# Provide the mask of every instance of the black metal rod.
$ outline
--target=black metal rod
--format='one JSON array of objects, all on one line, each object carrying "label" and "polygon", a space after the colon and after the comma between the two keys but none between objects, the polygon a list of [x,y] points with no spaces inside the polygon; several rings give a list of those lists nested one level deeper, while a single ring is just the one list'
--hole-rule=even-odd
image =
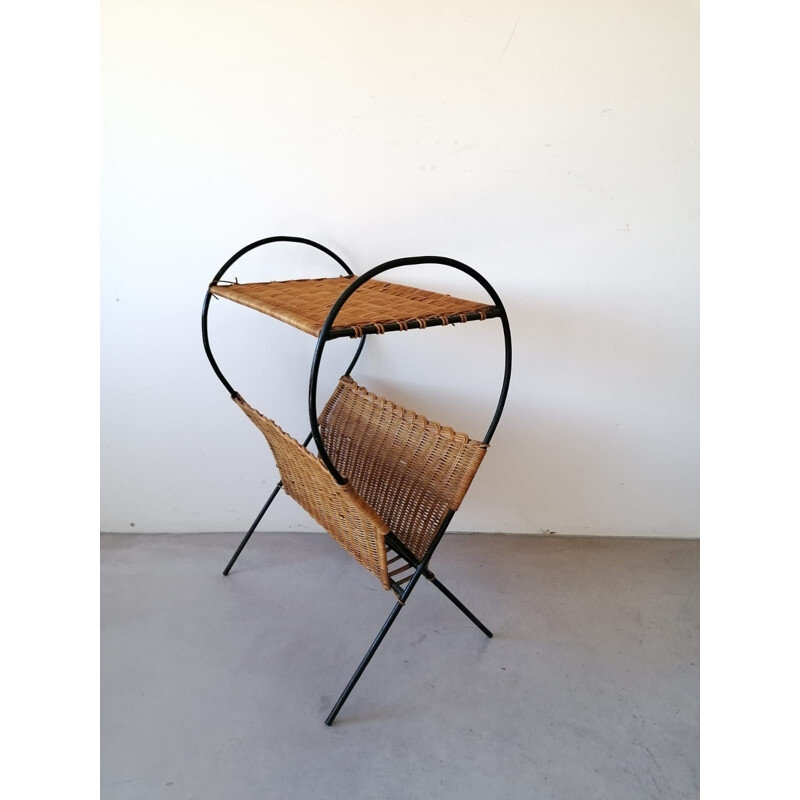
[{"label": "black metal rod", "polygon": [[232,397],[236,395],[235,391],[220,369],[213,355],[210,345],[208,334],[208,313],[212,296],[208,290],[203,303],[201,324],[203,345],[208,360],[213,370],[217,377]]},{"label": "black metal rod", "polygon": [[[258,525],[263,517],[265,513],[282,487],[282,481],[279,481],[270,496],[240,543],[236,551],[223,571],[223,575],[227,576]],[[308,446],[312,438],[310,432],[302,444],[304,448]]]},{"label": "black metal rod", "polygon": [[430,582],[441,592],[459,609],[484,633],[491,639],[494,634],[444,585],[435,577],[431,577]]},{"label": "black metal rod", "polygon": [[[338,263],[349,276],[354,274],[347,264],[336,254],[328,248],[312,240],[300,237],[282,236],[262,238],[242,248],[226,261],[213,278],[204,298],[201,321],[202,340],[206,356],[215,374],[231,396],[235,397],[237,393],[220,369],[211,349],[208,332],[208,314],[212,297],[210,288],[218,283],[233,264],[244,255],[254,249],[263,245],[279,242],[299,243],[313,247],[325,253]],[[279,482],[252,524],[223,572],[227,576],[283,484]],[[355,366],[364,348],[365,340],[362,339],[345,374],[349,375]],[[303,445],[307,447],[312,437],[310,432]]]},{"label": "black metal rod", "polygon": [[390,531],[385,537],[386,545],[400,555],[407,561],[416,567],[419,563],[419,560],[394,533]]},{"label": "black metal rod", "polygon": [[[348,377],[356,365],[356,364],[364,348],[366,338],[362,338],[357,349],[355,354],[346,371],[344,375]],[[309,433],[309,441],[312,437],[312,433]]]},{"label": "black metal rod", "polygon": [[429,562],[435,550],[445,533],[455,512],[449,508],[444,518],[437,533],[415,571],[405,590],[401,596],[400,601],[404,602],[426,570]]},{"label": "black metal rod", "polygon": [[[426,567],[422,574],[427,579],[449,599],[472,621],[490,638],[494,635],[444,584],[439,581],[433,573]],[[415,567],[419,565],[419,561],[403,543],[399,540],[395,534],[390,532],[386,537],[387,546],[400,555],[402,558]]]},{"label": "black metal rod", "polygon": [[220,268],[211,282],[205,296],[202,311],[201,327],[204,350],[215,374],[231,396],[235,397],[237,393],[221,371],[211,350],[208,334],[208,313],[212,296],[210,288],[218,283],[230,267],[241,257],[252,250],[263,245],[279,242],[299,243],[313,247],[325,253],[337,262],[345,271],[348,275],[352,276],[353,272],[341,258],[328,248],[312,240],[300,237],[282,236],[273,236],[256,241],[239,250]]},{"label": "black metal rod", "polygon": [[485,444],[489,444],[503,411],[508,392],[511,372],[511,338],[508,317],[500,297],[488,281],[479,273],[471,267],[457,260],[440,256],[418,256],[398,259],[386,262],[367,271],[348,284],[334,303],[319,333],[312,363],[309,382],[308,403],[310,425],[319,456],[339,485],[347,483],[346,478],[339,473],[329,456],[322,440],[318,424],[317,397],[318,376],[323,352],[326,343],[331,337],[331,329],[341,309],[351,295],[370,279],[386,271],[404,266],[423,264],[438,264],[451,267],[467,274],[480,284],[491,297],[503,326],[505,354],[504,376],[499,399],[491,422],[483,440]]},{"label": "black metal rod", "polygon": [[448,511],[435,537],[422,560],[419,564],[392,611],[331,711],[325,721],[325,725],[331,725],[378,648],[380,644],[422,575],[425,571],[432,555],[442,538],[454,514],[452,510]]},{"label": "black metal rod", "polygon": [[325,721],[326,726],[331,725],[357,682],[361,676],[383,640],[386,634],[403,607],[403,602],[398,601],[384,623],[378,634],[328,716]]},{"label": "black metal rod", "polygon": [[223,575],[227,576],[258,525],[275,498],[282,487],[282,482],[279,481],[242,540],[226,567],[223,571]]},{"label": "black metal rod", "polygon": [[315,241],[303,237],[281,236],[274,236],[261,239],[251,243],[242,248],[233,255],[220,269],[212,281],[212,285],[216,284],[222,277],[230,267],[234,263],[245,254],[258,247],[268,244],[279,242],[299,243],[313,247],[325,253],[333,259],[345,270],[347,274],[352,276],[354,274],[346,263],[336,254],[328,248]]},{"label": "black metal rod", "polygon": [[[275,488],[236,550],[230,561],[223,572],[223,575],[227,576],[258,525],[280,489],[283,483],[279,481]],[[361,339],[354,356],[344,374],[349,375],[355,367],[364,348],[366,339]],[[308,446],[312,438],[310,431],[302,445],[305,449]]]}]

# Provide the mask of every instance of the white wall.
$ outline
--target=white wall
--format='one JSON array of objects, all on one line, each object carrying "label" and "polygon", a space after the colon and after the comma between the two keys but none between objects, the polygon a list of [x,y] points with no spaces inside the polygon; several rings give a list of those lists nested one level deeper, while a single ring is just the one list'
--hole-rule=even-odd
[{"label": "white wall", "polygon": [[[279,234],[309,236],[336,250],[359,272],[389,258],[438,253],[464,260],[485,274],[507,303],[515,346],[511,394],[495,440],[453,527],[458,530],[659,536],[698,536],[698,10],[696,0],[601,0],[365,2],[290,2],[105,0],[103,7],[102,528],[108,531],[239,531],[247,526],[278,477],[268,448],[214,378],[200,343],[200,308],[209,279],[232,252],[256,238]],[[443,422],[481,437],[492,413],[501,375],[499,322],[370,338],[356,379]],[[212,307],[211,336],[221,364],[241,394],[299,438],[306,434],[305,395],[313,338],[242,307],[221,300]],[[333,274],[332,263],[297,246],[281,245],[256,251],[232,271],[241,281]],[[481,299],[480,289],[444,267],[393,273],[391,278]],[[273,508],[266,529],[315,529],[313,522],[285,496]],[[325,371],[329,386],[355,345],[349,340],[332,347]]]}]

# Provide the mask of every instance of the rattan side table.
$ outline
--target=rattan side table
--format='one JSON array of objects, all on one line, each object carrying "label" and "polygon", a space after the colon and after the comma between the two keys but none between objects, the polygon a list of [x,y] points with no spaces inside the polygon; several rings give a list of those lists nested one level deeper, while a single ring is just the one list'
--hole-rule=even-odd
[{"label": "rattan side table", "polygon": [[[309,513],[341,547],[397,596],[395,606],[325,721],[330,726],[421,577],[425,577],[489,637],[493,634],[429,569],[429,562],[464,497],[485,454],[502,413],[508,391],[511,371],[511,337],[508,319],[501,300],[489,282],[474,269],[454,259],[437,256],[409,257],[386,262],[357,277],[340,257],[319,243],[300,237],[277,236],[258,240],[236,252],[220,269],[208,287],[202,310],[202,337],[206,355],[216,375],[241,410],[263,434],[275,458],[281,478],[223,571],[227,575],[281,488]],[[494,415],[482,440],[473,439],[368,391],[350,377],[369,335],[492,319],[501,320],[505,353],[504,377]],[[311,366],[308,396],[310,432],[302,444],[283,431],[277,424],[249,405],[225,378],[212,353],[208,335],[208,315],[212,297],[225,298],[278,319],[316,337],[317,342]],[[331,257],[347,273],[340,277],[238,284],[222,279],[233,264],[252,249],[275,242],[292,242],[316,248]],[[441,264],[471,276],[491,297],[491,303],[480,303],[376,279],[383,273],[406,265]],[[320,413],[316,394],[318,375],[326,342],[343,336],[360,339],[354,358]],[[319,456],[306,449],[313,438]]]}]

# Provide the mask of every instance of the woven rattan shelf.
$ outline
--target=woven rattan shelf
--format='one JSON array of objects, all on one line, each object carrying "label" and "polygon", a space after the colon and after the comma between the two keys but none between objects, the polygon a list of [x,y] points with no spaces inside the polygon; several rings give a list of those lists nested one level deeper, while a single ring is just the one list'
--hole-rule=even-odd
[{"label": "woven rattan shelf", "polygon": [[[493,634],[429,570],[430,559],[467,492],[485,456],[505,402],[510,379],[511,341],[507,316],[497,293],[479,273],[458,261],[442,257],[416,257],[387,262],[357,277],[337,255],[311,240],[288,237],[270,237],[243,248],[221,268],[209,286],[203,306],[202,329],[204,348],[213,370],[240,409],[265,437],[282,476],[223,572],[227,575],[277,494],[282,488],[360,564],[396,595],[395,607],[325,722],[330,725],[421,577],[425,577],[489,637]],[[496,318],[502,322],[505,351],[505,371],[499,400],[492,421],[482,440],[458,432],[367,390],[349,377],[362,352],[367,334],[429,327]],[[208,314],[212,296],[227,298],[297,327],[317,338],[308,386],[310,433],[302,444],[282,430],[276,423],[247,403],[221,372],[209,345]],[[343,277],[241,284],[221,280],[226,272],[239,257],[260,245],[286,241],[304,244],[325,252],[347,272]],[[490,296],[492,303],[482,303],[375,279],[379,275],[394,268],[425,263],[444,265],[470,275]],[[317,378],[326,341],[344,336],[361,338],[355,356],[320,413],[317,404]],[[318,456],[306,449],[313,438]]]},{"label": "woven rattan shelf", "polygon": [[[398,284],[374,280],[364,285],[352,301],[345,305],[330,332],[329,338],[429,327],[496,317],[500,313],[495,306],[462,299],[448,295]],[[320,332],[330,310],[347,286],[356,280],[355,276],[239,284],[215,285],[210,288],[211,294],[231,300],[280,320],[316,337]]]}]

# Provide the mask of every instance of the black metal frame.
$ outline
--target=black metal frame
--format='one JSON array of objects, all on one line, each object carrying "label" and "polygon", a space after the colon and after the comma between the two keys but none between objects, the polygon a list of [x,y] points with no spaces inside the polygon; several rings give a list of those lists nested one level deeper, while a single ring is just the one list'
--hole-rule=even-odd
[{"label": "black metal frame", "polygon": [[[210,283],[203,303],[201,324],[203,345],[207,357],[217,377],[233,398],[238,395],[220,369],[211,351],[208,333],[208,314],[212,297],[210,289],[219,283],[230,267],[241,257],[254,249],[263,245],[280,242],[298,243],[310,246],[323,252],[336,261],[350,277],[355,275],[342,258],[326,247],[312,240],[300,237],[275,236],[258,240],[237,251],[219,270]],[[249,528],[224,570],[223,575],[227,576],[262,519],[282,487],[282,481],[279,481]],[[366,341],[363,337],[345,374],[349,375],[356,364],[363,350]],[[310,432],[303,443],[303,447],[307,447],[313,437]]]},{"label": "black metal frame", "polygon": [[[348,334],[347,330],[333,332],[332,327],[341,309],[347,301],[364,283],[383,272],[405,266],[424,264],[438,264],[462,271],[478,282],[491,297],[495,307],[486,317],[499,317],[503,327],[505,355],[504,376],[499,399],[491,422],[483,440],[484,444],[489,444],[503,411],[509,388],[511,369],[511,335],[507,314],[500,298],[489,282],[475,270],[462,262],[439,256],[421,256],[388,261],[366,272],[347,285],[331,309],[318,336],[309,379],[308,404],[311,431],[303,443],[304,448],[314,439],[320,458],[339,485],[347,482],[330,459],[319,431],[317,407],[317,385],[322,356],[326,342]],[[392,578],[391,585],[398,598],[394,607],[325,721],[326,725],[331,725],[421,577],[425,577],[487,636],[492,637],[492,633],[428,568],[431,558],[447,529],[455,512],[450,509],[422,559],[417,559],[391,531],[386,537],[387,545],[415,569],[404,587]],[[211,295],[210,288],[218,283],[233,263],[244,254],[261,245],[280,241],[302,243],[316,248],[326,253],[339,263],[350,276],[354,275],[344,261],[327,248],[309,239],[277,236],[260,240],[241,249],[220,269],[210,285],[203,305],[202,330],[205,352],[216,375],[234,398],[237,394],[220,370],[213,356],[208,339],[207,319]],[[280,480],[249,529],[223,572],[227,575],[282,486]],[[363,334],[356,352],[345,374],[349,375],[359,359],[368,334],[378,332],[376,327],[367,325],[362,330]],[[447,318],[452,323],[478,318],[477,313]],[[428,325],[445,323],[440,319],[437,323],[432,320]],[[388,323],[383,330],[395,330]],[[408,327],[419,327],[409,323]]]}]

